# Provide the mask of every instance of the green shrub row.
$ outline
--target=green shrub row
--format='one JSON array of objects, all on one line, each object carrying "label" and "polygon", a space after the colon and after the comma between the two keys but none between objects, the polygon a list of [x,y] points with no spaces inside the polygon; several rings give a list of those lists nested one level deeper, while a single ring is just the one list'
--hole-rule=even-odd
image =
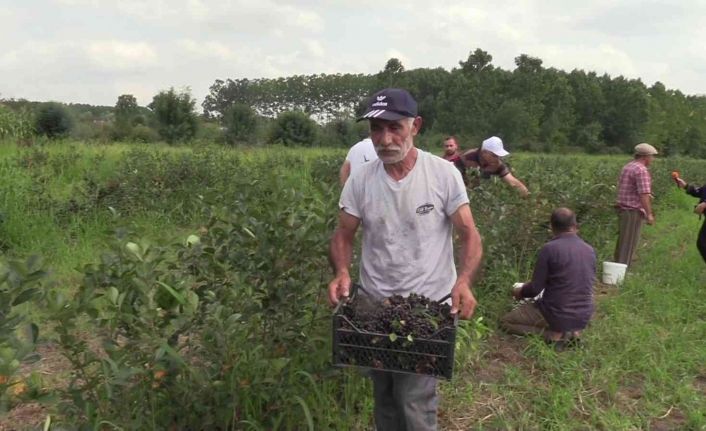
[{"label": "green shrub row", "polygon": [[[310,152],[281,149],[249,152],[210,148],[193,151],[162,151],[140,146],[119,155],[31,149],[4,158],[0,164],[2,179],[15,182],[14,192],[2,191],[0,203],[27,210],[27,225],[40,213],[42,223],[74,233],[75,222],[98,217],[113,232],[104,251],[81,263],[74,287],[32,293],[35,314],[28,314],[19,302],[7,311],[26,323],[39,314],[39,329],[49,328],[70,364],[66,386],[42,393],[41,384],[33,383],[27,397],[55,396],[63,423],[98,428],[108,424],[125,429],[365,429],[371,412],[368,384],[351,372],[330,369],[330,315],[324,290],[330,276],[326,256],[329,237],[334,227],[339,189],[336,180],[343,152]],[[602,259],[610,256],[615,235],[613,205],[617,175],[625,159],[612,157],[513,156],[512,167],[532,192],[525,200],[501,182],[484,180],[468,191],[473,212],[484,242],[484,272],[475,289],[480,302],[479,315],[492,325],[506,304],[508,286],[529,276],[537,249],[549,238],[548,219],[552,207],[567,206],[577,211],[583,237],[596,247]],[[657,201],[672,184],[669,172],[678,167],[687,179],[698,180],[704,162],[667,159],[657,161],[652,168]],[[140,218],[182,228],[176,240],[163,241],[159,232],[133,229],[131,222]],[[27,351],[12,344],[16,326],[3,333],[3,349],[13,349],[6,372],[10,377]],[[484,334],[481,322],[465,323],[460,352],[467,352]],[[22,239],[0,225],[8,256],[24,250]]]}]

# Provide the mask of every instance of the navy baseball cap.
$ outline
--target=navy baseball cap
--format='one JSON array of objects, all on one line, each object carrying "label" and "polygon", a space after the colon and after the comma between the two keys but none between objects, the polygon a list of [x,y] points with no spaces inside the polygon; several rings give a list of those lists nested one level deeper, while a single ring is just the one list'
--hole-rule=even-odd
[{"label": "navy baseball cap", "polygon": [[411,95],[406,90],[397,88],[388,88],[377,92],[366,101],[365,108],[365,113],[356,120],[358,121],[375,118],[394,121],[404,118],[417,117],[417,103]]}]

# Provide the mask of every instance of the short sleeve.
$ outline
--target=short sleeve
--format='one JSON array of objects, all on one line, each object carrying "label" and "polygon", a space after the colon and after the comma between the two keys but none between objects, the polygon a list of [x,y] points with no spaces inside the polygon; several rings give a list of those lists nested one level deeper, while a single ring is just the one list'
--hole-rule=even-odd
[{"label": "short sleeve", "polygon": [[348,152],[345,160],[352,162],[353,154],[355,150],[355,145],[351,147]]},{"label": "short sleeve", "polygon": [[341,193],[339,201],[339,208],[349,214],[360,219],[361,217],[361,204],[358,198],[361,194],[354,191],[358,189],[358,181],[355,179],[360,177],[358,176],[352,176],[346,182]]},{"label": "short sleeve", "polygon": [[449,216],[455,213],[461,205],[469,203],[467,192],[460,171],[451,165],[450,174],[451,174],[447,183],[448,187],[447,200],[445,208],[445,213]]},{"label": "short sleeve", "polygon": [[494,175],[496,175],[501,178],[511,173],[511,171],[508,165],[501,161],[500,165],[496,171],[495,170]]}]

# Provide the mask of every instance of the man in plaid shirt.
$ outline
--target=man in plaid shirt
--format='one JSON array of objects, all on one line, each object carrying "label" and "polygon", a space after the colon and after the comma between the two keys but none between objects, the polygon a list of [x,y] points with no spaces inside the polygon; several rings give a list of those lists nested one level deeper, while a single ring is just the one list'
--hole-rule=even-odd
[{"label": "man in plaid shirt", "polygon": [[623,167],[618,182],[618,194],[616,204],[619,220],[619,236],[616,246],[614,257],[615,262],[630,265],[633,255],[638,243],[643,222],[652,225],[655,220],[651,202],[652,198],[651,191],[651,176],[648,168],[658,153],[654,147],[646,143],[642,143],[635,146],[634,159]]}]

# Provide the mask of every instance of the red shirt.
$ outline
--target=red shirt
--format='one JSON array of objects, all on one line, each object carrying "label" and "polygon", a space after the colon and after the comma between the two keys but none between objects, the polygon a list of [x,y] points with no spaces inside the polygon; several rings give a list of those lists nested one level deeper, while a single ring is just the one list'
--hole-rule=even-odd
[{"label": "red shirt", "polygon": [[630,210],[640,210],[644,215],[645,211],[640,200],[640,194],[651,194],[651,176],[646,166],[635,159],[625,165],[622,170],[618,182],[618,192],[616,204],[618,208]]},{"label": "red shirt", "polygon": [[441,156],[443,158],[448,161],[453,162],[454,162],[460,158],[460,154],[457,150],[454,154],[450,155],[450,156],[445,153]]}]

